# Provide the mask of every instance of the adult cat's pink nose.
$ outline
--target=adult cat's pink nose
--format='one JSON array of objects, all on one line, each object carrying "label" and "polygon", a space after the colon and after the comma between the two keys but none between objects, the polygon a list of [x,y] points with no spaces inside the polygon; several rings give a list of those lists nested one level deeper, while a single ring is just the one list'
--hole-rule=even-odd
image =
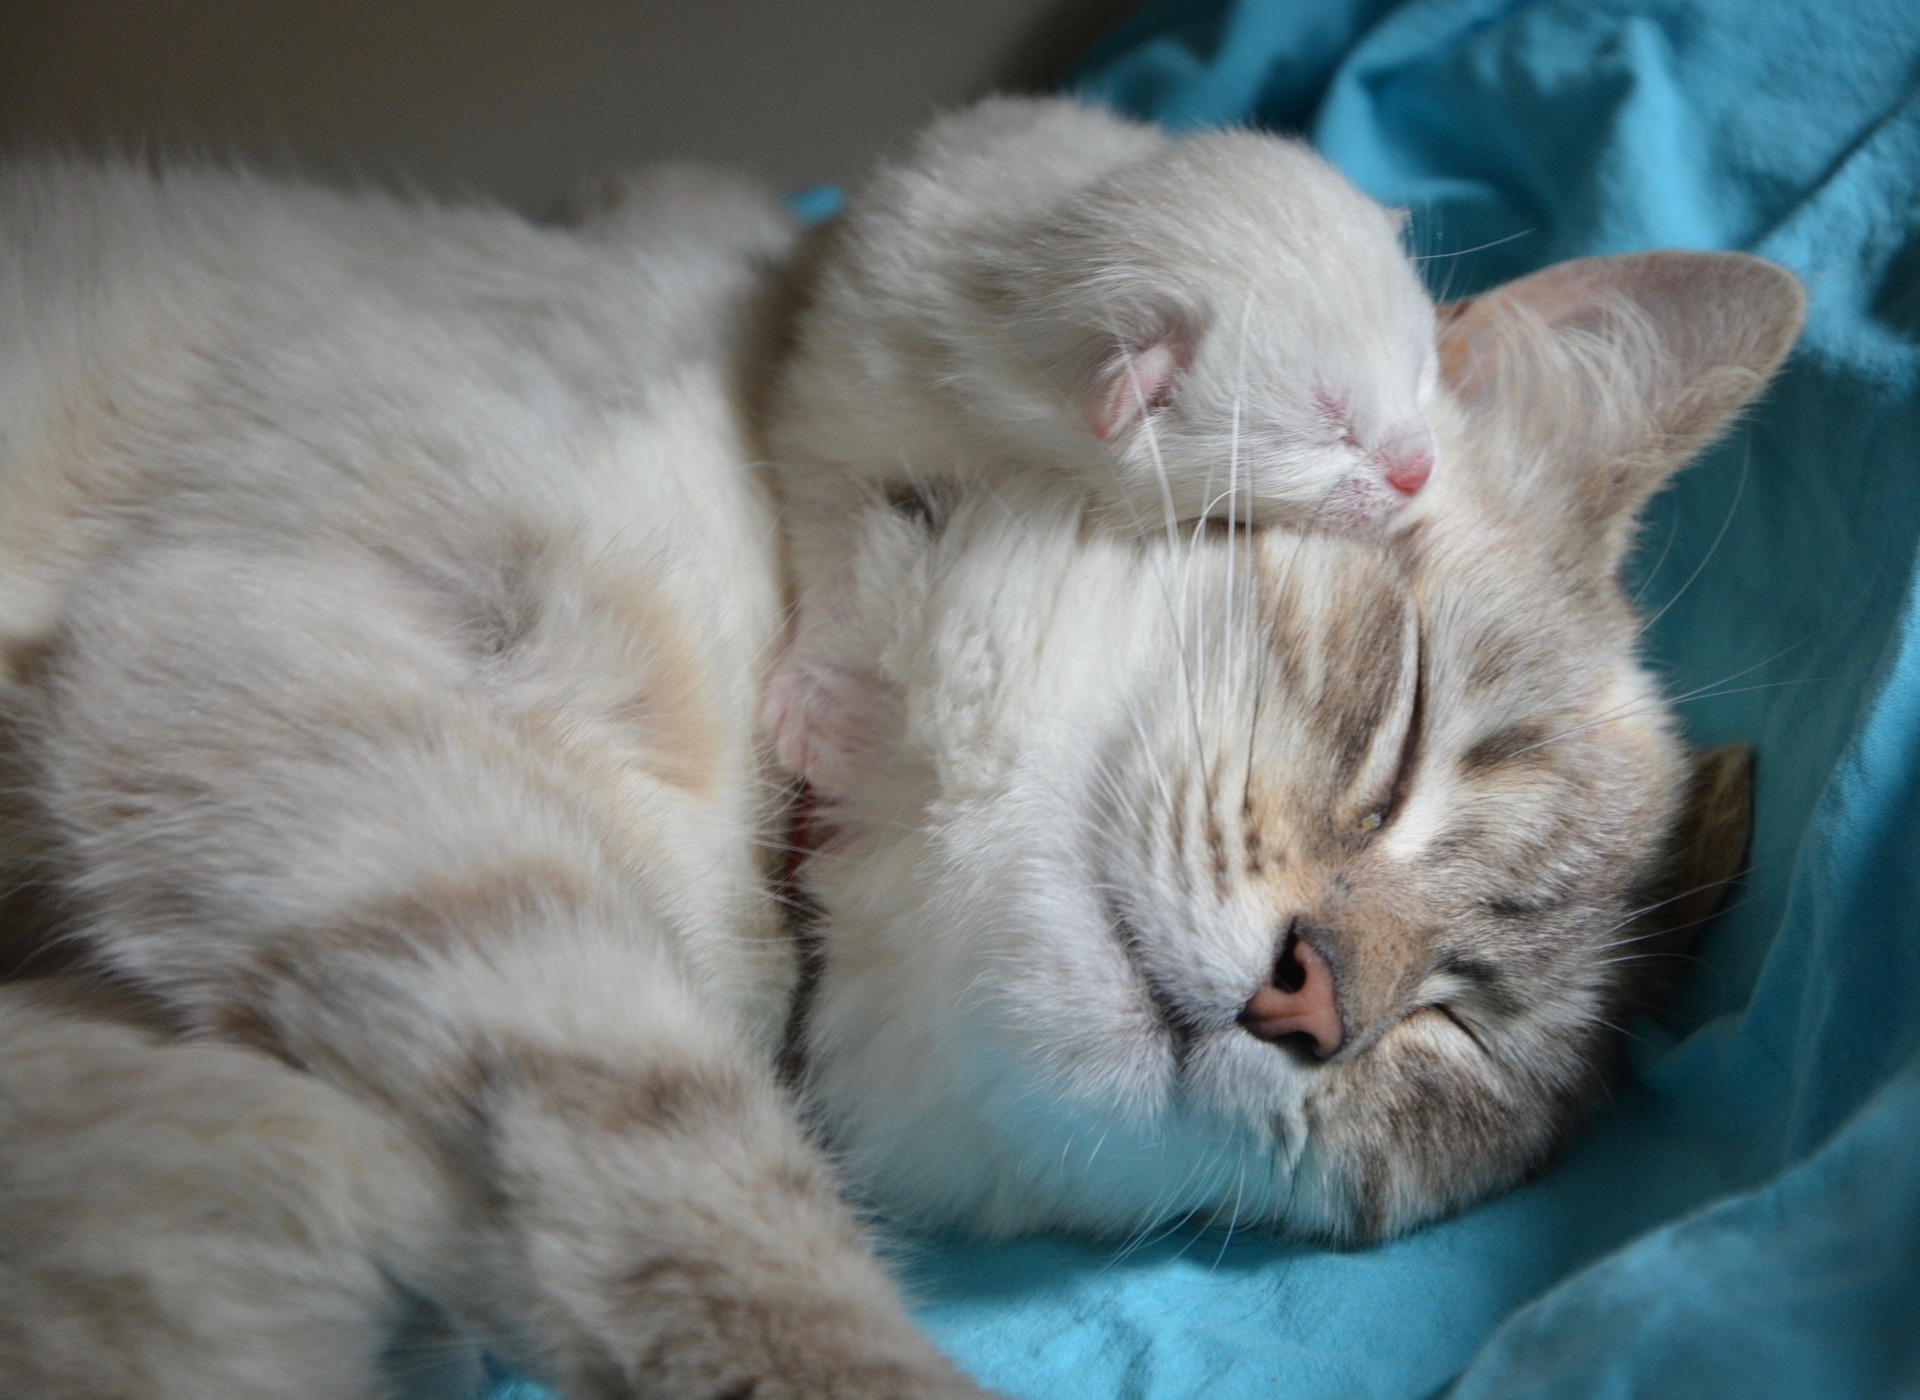
[{"label": "adult cat's pink nose", "polygon": [[1316,1054],[1324,1059],[1339,1050],[1344,1038],[1331,969],[1321,953],[1292,930],[1274,967],[1270,982],[1250,998],[1237,1018],[1239,1025],[1257,1038],[1274,1044],[1289,1036],[1302,1035],[1309,1039]]},{"label": "adult cat's pink nose", "polygon": [[1403,495],[1411,496],[1418,492],[1430,477],[1433,465],[1433,454],[1423,447],[1388,454],[1385,458],[1385,479],[1390,486]]}]

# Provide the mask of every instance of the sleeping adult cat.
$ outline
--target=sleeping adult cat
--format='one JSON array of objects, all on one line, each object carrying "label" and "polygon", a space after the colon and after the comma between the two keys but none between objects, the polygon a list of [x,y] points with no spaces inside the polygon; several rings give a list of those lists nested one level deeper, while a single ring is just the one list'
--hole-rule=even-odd
[{"label": "sleeping adult cat", "polygon": [[[1390,218],[1301,145],[1245,130],[1179,139],[1063,100],[995,100],[943,119],[879,172],[830,239],[780,378],[773,429],[799,597],[796,634],[771,678],[767,716],[782,759],[812,782],[836,836],[811,881],[826,913],[825,972],[809,1025],[810,1085],[865,1182],[895,1214],[946,1228],[1009,1234],[1053,1227],[1120,1235],[1189,1212],[1352,1240],[1394,1231],[1511,1182],[1544,1158],[1589,1096],[1647,931],[1634,923],[1683,772],[1614,581],[1638,505],[1769,373],[1799,323],[1792,279],[1755,261],[1662,254],[1559,268],[1475,305],[1455,306],[1443,339]],[[1325,534],[1406,531],[1384,547],[1245,530],[1246,520]],[[1725,303],[1743,319],[1709,334],[1690,324]]]},{"label": "sleeping adult cat", "polygon": [[[143,1004],[130,1014],[75,980],[0,991],[0,1389],[28,1396],[382,1395],[379,1349],[407,1290],[570,1396],[971,1394],[913,1330],[773,1078],[792,967],[774,884],[785,817],[754,716],[781,630],[779,516],[753,461],[762,302],[788,230],[758,205],[581,232],[212,174],[25,166],[0,183],[0,605],[9,732],[28,812],[10,854],[52,899],[57,925]],[[1621,922],[1671,846],[1687,765],[1633,643],[1613,570],[1643,498],[1753,394],[1791,340],[1800,302],[1790,278],[1754,260],[1671,254],[1560,268],[1480,300],[1448,327],[1439,428],[1451,470],[1398,541],[1244,533],[1182,545],[1104,531],[1084,494],[1038,477],[904,512],[862,488],[854,590],[884,686],[856,717],[878,740],[812,866],[831,950],[810,1025],[818,1089],[864,1171],[911,1211],[997,1232],[1039,1223],[1112,1228],[1212,1199],[1207,1159],[1225,1143],[1257,1178],[1245,1214],[1345,1237],[1403,1228],[1511,1180],[1547,1153],[1606,1055],[1597,1021],[1627,990]],[[1247,1032],[1236,1019],[1303,969],[1328,977],[1338,1022],[1308,1054]],[[1116,1150],[1035,1167],[1060,1114],[1161,1152],[1131,1184]],[[978,1161],[938,1181],[903,1143],[916,1131]]]},{"label": "sleeping adult cat", "polygon": [[1545,1162],[1598,1091],[1624,1012],[1659,980],[1644,914],[1671,893],[1663,868],[1691,775],[1670,714],[1635,654],[1641,623],[1617,582],[1640,506],[1758,390],[1797,334],[1803,295],[1788,273],[1742,255],[1651,253],[1563,264],[1451,309],[1439,346],[1445,381],[1431,415],[1446,466],[1387,539],[1214,526],[1132,534],[1089,527],[1087,504],[1036,480],[949,484],[933,497],[838,470],[782,425],[798,493],[839,539],[837,665],[868,683],[833,687],[808,729],[860,737],[833,751],[824,853],[806,866],[822,915],[824,961],[806,1028],[809,1088],[860,1180],[897,1219],[983,1235],[1061,1230],[1117,1237],[1183,1214],[1354,1243],[1394,1234],[1511,1185]]}]

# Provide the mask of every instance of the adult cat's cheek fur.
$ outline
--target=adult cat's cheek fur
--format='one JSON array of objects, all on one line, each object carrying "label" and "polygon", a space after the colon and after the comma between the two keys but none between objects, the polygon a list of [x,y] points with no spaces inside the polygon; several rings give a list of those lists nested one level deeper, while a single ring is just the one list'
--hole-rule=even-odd
[{"label": "adult cat's cheek fur", "polygon": [[[842,1137],[888,1186],[888,1204],[927,1223],[1012,1235],[1043,1219],[1090,1234],[1124,1230],[1195,1197],[1218,1198],[1240,1174],[1252,1199],[1273,1199],[1303,1141],[1305,1076],[1276,1075],[1269,1048],[1237,1033],[1187,1052],[1168,1039],[1166,1022],[1104,897],[1112,882],[1095,860],[1113,779],[1105,758],[1137,721],[1134,677],[1161,674],[1178,635],[1165,603],[1175,579],[1143,563],[1136,547],[1086,533],[1076,514],[1039,498],[983,503],[960,513],[944,538],[892,580],[896,598],[931,591],[902,616],[934,621],[885,643],[892,682],[906,698],[896,776],[841,803],[839,831],[809,870],[815,889],[834,910],[834,931],[810,1030],[812,1084]],[[1236,1162],[1219,1154],[1221,1133],[1245,1129],[1246,1153]],[[1136,625],[1116,632],[1105,609],[1117,598]],[[1244,994],[1235,986],[1215,1018],[1228,1026]]]},{"label": "adult cat's cheek fur", "polygon": [[[1078,825],[1072,805],[1047,781],[1017,782],[1001,802],[941,803],[932,832],[868,839],[825,855],[814,879],[836,908],[836,935],[810,1029],[812,1087],[893,1211],[924,1224],[990,1236],[1017,1236],[1041,1221],[1082,1234],[1109,1235],[1230,1190],[1239,1171],[1249,1200],[1274,1198],[1304,1141],[1303,1086],[1277,1083],[1255,1044],[1214,1043],[1203,1052],[1219,1064],[1180,1066],[1164,1035],[1158,1014],[1087,890],[1087,871],[1061,833]],[[1184,1098],[1188,1085],[1216,1078],[1222,1101],[1267,1103],[1272,1133],[1256,1132],[1237,1162],[1219,1152],[1221,1118]]]}]

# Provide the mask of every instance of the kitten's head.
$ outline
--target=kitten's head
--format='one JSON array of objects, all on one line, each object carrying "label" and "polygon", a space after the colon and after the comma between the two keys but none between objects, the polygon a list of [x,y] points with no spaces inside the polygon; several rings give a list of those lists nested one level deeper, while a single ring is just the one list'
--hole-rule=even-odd
[{"label": "kitten's head", "polygon": [[[1193,1211],[1343,1241],[1390,1235],[1512,1184],[1547,1160],[1593,1095],[1644,962],[1637,913],[1662,883],[1690,783],[1690,763],[1654,683],[1635,658],[1638,622],[1616,579],[1639,507],[1758,390],[1792,341],[1802,308],[1798,284],[1771,265],[1732,255],[1653,254],[1564,265],[1455,308],[1443,332],[1434,423],[1449,467],[1395,539],[1182,525],[1172,537],[1110,530],[1057,481],[930,493],[852,489],[837,497],[852,619],[839,654],[864,682],[834,691],[837,720],[865,736],[831,786],[827,841],[808,869],[826,916],[826,961],[807,1027],[812,1092],[863,1181],[904,1218],[996,1235],[1046,1227],[1113,1234]],[[798,482],[800,500],[832,498],[832,483]]]},{"label": "kitten's head", "polygon": [[1157,521],[1169,496],[1177,515],[1352,528],[1388,517],[1426,483],[1436,455],[1429,415],[1437,388],[1433,305],[1401,244],[1401,217],[1364,197],[1311,148],[1264,133],[1226,130],[1187,138],[1092,185],[1020,236],[978,249],[971,274],[1008,388],[1037,371],[1067,413],[1012,418],[1011,432],[1057,432],[1063,457],[1076,437],[1089,477],[1129,520]]},{"label": "kitten's head", "polygon": [[1428,414],[1437,388],[1433,305],[1401,244],[1401,218],[1365,197],[1306,145],[1265,133],[1223,130],[1174,140],[1152,128],[1070,102],[997,99],[939,121],[856,195],[844,223],[831,233],[783,387],[775,450],[886,477],[912,472],[997,480],[1005,463],[1064,474],[1111,523],[1153,525],[1169,504],[1176,515],[1341,528],[1370,527],[1395,514],[1425,482],[1436,458]]}]

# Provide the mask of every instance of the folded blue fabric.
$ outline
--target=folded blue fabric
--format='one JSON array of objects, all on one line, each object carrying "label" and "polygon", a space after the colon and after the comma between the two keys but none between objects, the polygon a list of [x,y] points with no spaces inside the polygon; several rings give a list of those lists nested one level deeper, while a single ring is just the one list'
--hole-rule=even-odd
[{"label": "folded blue fabric", "polygon": [[1669,1012],[1636,1026],[1630,1068],[1605,1115],[1542,1180],[1455,1220],[1378,1249],[1346,1253],[1183,1233],[1120,1252],[1043,1241],[993,1249],[925,1244],[906,1263],[925,1324],[958,1361],[988,1384],[1018,1397],[1637,1396],[1920,1395],[1920,378],[1920,5],[1827,0],[1514,3],[1510,0],[1247,0],[1150,5],[1088,60],[1081,86],[1090,96],[1179,127],[1242,120],[1302,130],[1370,194],[1409,210],[1435,289],[1464,294],[1564,257],[1660,246],[1750,249],[1794,269],[1813,296],[1806,335],[1785,373],[1746,424],[1655,503],[1640,567],[1653,653],[1699,743],[1750,739],[1759,753],[1753,869],[1731,908],[1700,938],[1698,964]]}]

